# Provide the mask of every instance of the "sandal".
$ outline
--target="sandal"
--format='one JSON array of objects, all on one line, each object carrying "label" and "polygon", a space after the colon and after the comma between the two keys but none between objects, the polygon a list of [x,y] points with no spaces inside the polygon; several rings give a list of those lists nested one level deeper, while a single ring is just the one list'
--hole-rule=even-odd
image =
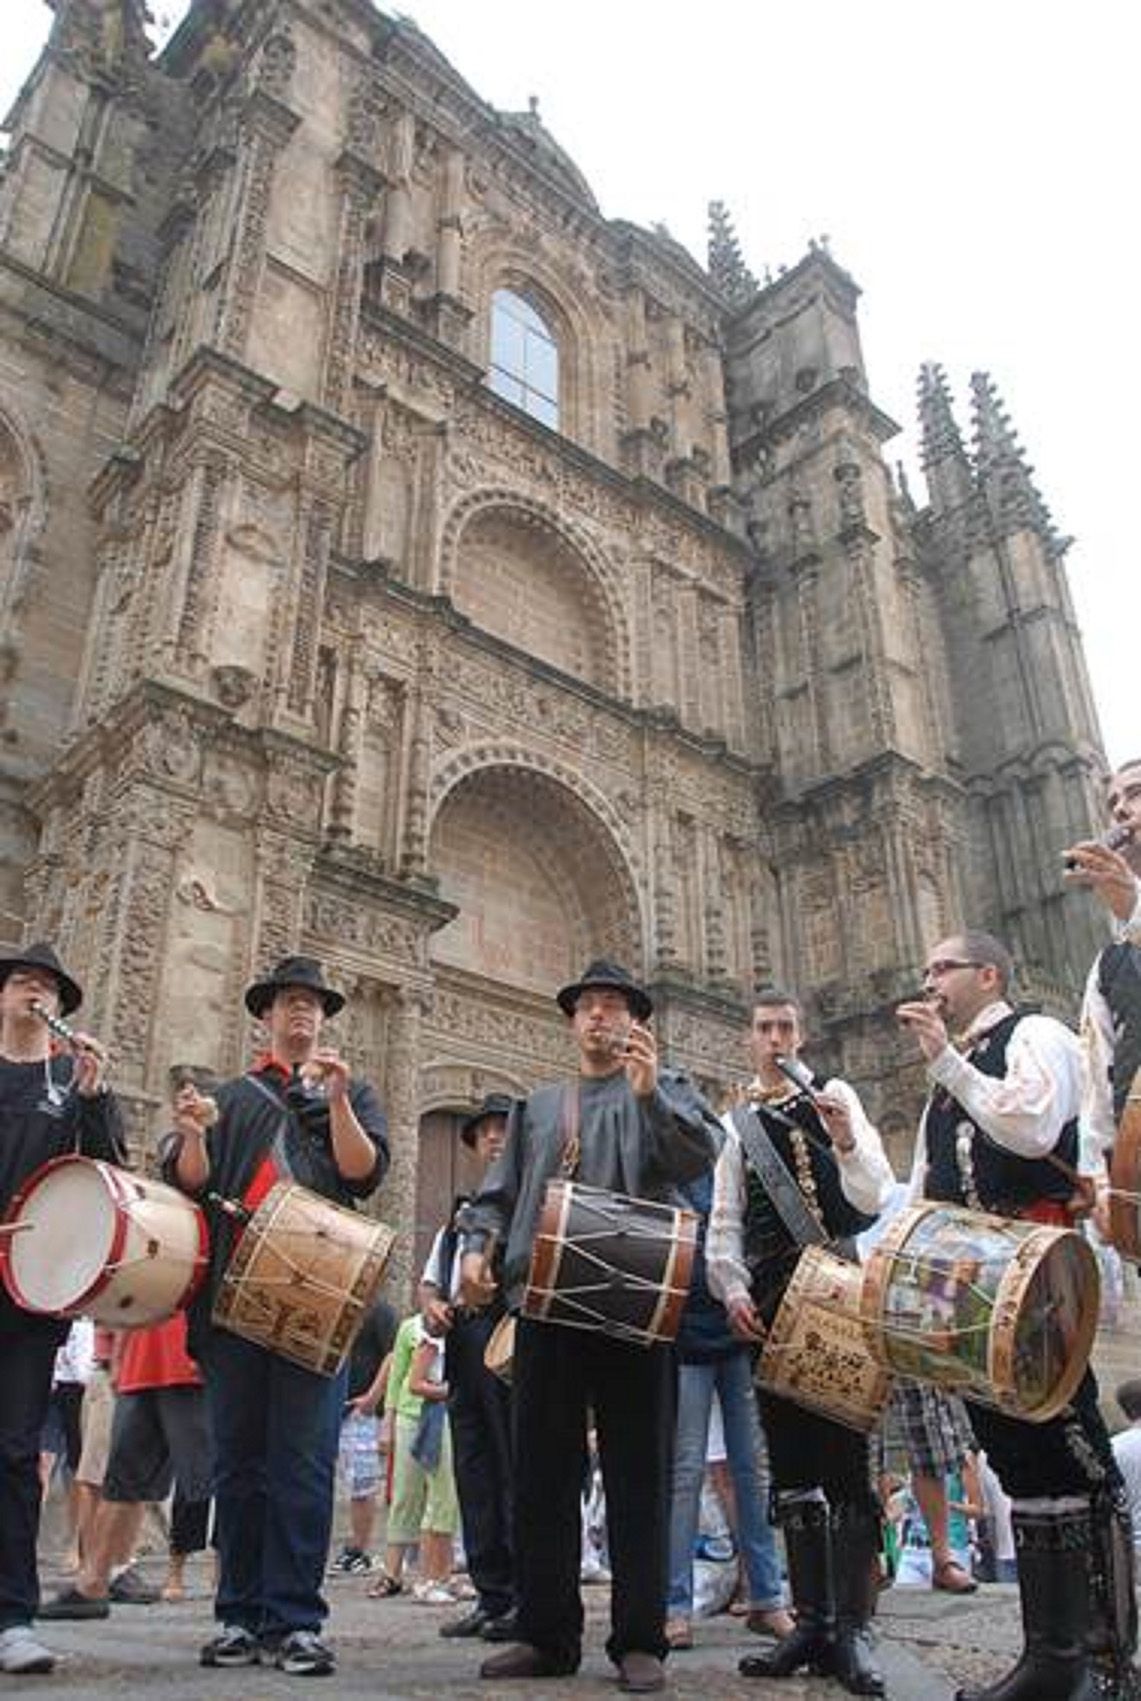
[{"label": "sandal", "polygon": [[402,1582],[385,1572],[380,1578],[367,1589],[366,1594],[367,1598],[376,1599],[390,1598],[402,1594],[405,1590]]},{"label": "sandal", "polygon": [[958,1594],[967,1594],[975,1592],[978,1587],[977,1583],[960,1563],[953,1559],[948,1559],[933,1565],[931,1584],[933,1589]]},{"label": "sandal", "polygon": [[795,1617],[786,1608],[772,1608],[770,1609],[750,1609],[746,1619],[747,1629],[754,1634],[772,1636],[780,1641],[792,1633],[796,1625]]}]

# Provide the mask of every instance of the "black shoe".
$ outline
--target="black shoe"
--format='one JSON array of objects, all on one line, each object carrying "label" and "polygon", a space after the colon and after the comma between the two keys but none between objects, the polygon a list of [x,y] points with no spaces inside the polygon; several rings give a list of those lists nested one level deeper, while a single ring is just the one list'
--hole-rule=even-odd
[{"label": "black shoe", "polygon": [[842,1624],[838,1629],[833,1652],[834,1663],[833,1672],[842,1687],[851,1694],[865,1696],[884,1696],[886,1692],[884,1679],[877,1666],[866,1626],[846,1626]]},{"label": "black shoe", "polygon": [[83,1620],[106,1619],[111,1615],[108,1598],[87,1596],[74,1586],[68,1586],[52,1599],[40,1605],[35,1617],[41,1620]]},{"label": "black shoe", "polygon": [[490,1617],[480,1631],[481,1639],[493,1643],[509,1643],[519,1639],[517,1610],[513,1608],[499,1615]]},{"label": "black shoe", "polygon": [[579,1658],[558,1658],[528,1643],[517,1643],[486,1659],[481,1665],[479,1676],[484,1679],[504,1680],[545,1677],[559,1677],[572,1675],[578,1670]]},{"label": "black shoe", "polygon": [[663,1663],[658,1657],[642,1651],[630,1651],[621,1657],[619,1664],[618,1687],[622,1692],[638,1694],[658,1692],[665,1688],[665,1675]]},{"label": "black shoe", "polygon": [[307,1630],[295,1630],[284,1636],[274,1655],[274,1665],[288,1675],[310,1676],[329,1675],[336,1669],[334,1655],[315,1632]]},{"label": "black shoe", "polygon": [[260,1665],[261,1651],[257,1638],[244,1627],[229,1625],[223,1627],[219,1634],[200,1649],[200,1665],[207,1667],[233,1667]]},{"label": "black shoe", "polygon": [[135,1566],[129,1565],[111,1581],[108,1591],[110,1601],[120,1604],[149,1605],[157,1603],[161,1597],[160,1590],[145,1581]]},{"label": "black shoe", "polygon": [[439,1636],[446,1638],[473,1638],[482,1636],[487,1626],[493,1621],[492,1617],[482,1605],[477,1604],[459,1618],[449,1620],[439,1627]]}]

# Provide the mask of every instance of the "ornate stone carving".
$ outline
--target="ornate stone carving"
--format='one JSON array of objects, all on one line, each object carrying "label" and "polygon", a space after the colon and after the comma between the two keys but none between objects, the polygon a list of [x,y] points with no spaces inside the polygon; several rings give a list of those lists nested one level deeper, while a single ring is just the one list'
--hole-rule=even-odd
[{"label": "ornate stone carving", "polygon": [[279,31],[270,37],[262,50],[258,64],[257,81],[263,92],[282,100],[289,94],[297,59],[296,45],[291,35],[286,31]]},{"label": "ornate stone carving", "polygon": [[219,700],[226,709],[233,711],[241,709],[252,697],[257,686],[257,681],[253,673],[246,667],[236,664],[225,664],[214,667],[211,671],[211,679]]}]

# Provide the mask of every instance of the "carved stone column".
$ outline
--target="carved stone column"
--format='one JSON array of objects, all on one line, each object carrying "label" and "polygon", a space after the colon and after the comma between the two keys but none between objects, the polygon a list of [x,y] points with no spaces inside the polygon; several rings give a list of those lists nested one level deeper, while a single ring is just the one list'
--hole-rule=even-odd
[{"label": "carved stone column", "polygon": [[264,259],[270,196],[276,163],[301,119],[272,94],[260,89],[250,98],[243,116],[244,175],[230,265],[219,293],[217,340],[223,352],[244,359]]},{"label": "carved stone column", "polygon": [[426,321],[433,334],[456,349],[461,349],[472,312],[460,299],[463,239],[464,183],[465,163],[463,153],[457,148],[450,148],[446,155],[442,172],[441,209],[437,229],[436,292],[424,306]]},{"label": "carved stone column", "polygon": [[181,584],[175,593],[177,605],[174,626],[174,642],[167,662],[172,671],[185,677],[194,677],[206,664],[205,631],[210,595],[210,584],[221,529],[223,499],[227,468],[221,455],[209,454],[195,467],[188,496],[184,504],[192,516],[190,533],[182,564]]},{"label": "carved stone column", "polygon": [[655,798],[653,831],[655,843],[654,870],[654,928],[655,966],[658,973],[669,973],[676,965],[678,956],[676,926],[677,899],[673,875],[674,857],[667,792],[658,791]]},{"label": "carved stone column", "polygon": [[255,844],[257,875],[252,914],[252,968],[259,972],[285,956],[296,952],[302,928],[304,894],[317,848],[290,836],[283,831],[263,827],[258,829]]},{"label": "carved stone column", "polygon": [[366,223],[370,207],[376,204],[384,179],[368,162],[347,151],[340,155],[335,170],[341,189],[342,200],[337,247],[337,271],[333,287],[323,387],[323,401],[333,412],[344,413],[349,400],[362,289]]},{"label": "carved stone column", "polygon": [[698,610],[698,591],[694,585],[684,584],[679,587],[676,598],[678,618],[680,711],[683,724],[692,729],[700,730],[700,652]]},{"label": "carved stone column", "polygon": [[813,556],[798,561],[793,569],[796,594],[802,665],[806,683],[810,721],[810,749],[808,755],[809,766],[817,772],[830,767],[830,743],[821,709],[818,670],[818,658],[820,654],[817,590],[819,578],[819,563]]},{"label": "carved stone column", "polygon": [[354,836],[354,821],[366,691],[367,687],[362,668],[359,643],[353,643],[345,650],[346,678],[337,743],[341,764],[332,780],[328,819],[328,837],[340,843],[350,843]]},{"label": "carved stone column", "polygon": [[314,501],[305,514],[302,528],[291,658],[287,683],[286,701],[289,712],[308,722],[312,718],[322,609],[332,521],[331,509],[326,503]]},{"label": "carved stone column", "polygon": [[388,1012],[388,1052],[383,1101],[388,1119],[391,1163],[382,1191],[381,1214],[399,1233],[389,1270],[388,1288],[398,1304],[412,1297],[415,1275],[412,1265],[415,1241],[420,1112],[419,1093],[423,1021],[430,1004],[430,993],[421,986],[405,986],[392,994]]}]

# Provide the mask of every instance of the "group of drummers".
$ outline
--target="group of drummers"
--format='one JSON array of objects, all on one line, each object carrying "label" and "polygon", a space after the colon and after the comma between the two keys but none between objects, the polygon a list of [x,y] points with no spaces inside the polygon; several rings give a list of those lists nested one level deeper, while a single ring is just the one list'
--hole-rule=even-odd
[{"label": "group of drummers", "polygon": [[[651,995],[621,965],[600,957],[555,995],[578,1054],[574,1077],[478,1108],[469,1141],[489,1166],[450,1228],[422,1298],[453,1326],[447,1369],[467,1557],[478,1598],[469,1623],[503,1645],[482,1659],[482,1678],[530,1684],[576,1672],[583,1648],[580,1507],[588,1423],[594,1423],[605,1490],[612,1589],[607,1652],[624,1693],[664,1688],[676,1373],[673,1340],[698,1268],[738,1340],[750,1348],[794,1615],[771,1645],[739,1662],[744,1677],[832,1676],[849,1694],[887,1693],[870,1635],[882,1539],[870,1441],[889,1397],[965,1398],[972,1427],[1012,1502],[1024,1645],[1015,1667],[991,1686],[959,1689],[960,1701],[1075,1701],[1133,1694],[1136,1621],[1129,1515],[1088,1361],[1097,1315],[1097,1265],[1079,1225],[1090,1214],[1126,1257],[1140,1257],[1137,1191],[1118,1159],[1135,1141],[1132,1083],[1141,1055],[1141,760],[1112,775],[1106,799],[1116,834],[1069,848],[1066,879],[1104,901],[1115,935],[1090,970],[1079,1038],[1055,1020],[1011,1004],[1013,962],[1000,940],[971,929],[929,945],[920,995],[898,1007],[898,1022],[925,1062],[931,1088],[917,1132],[908,1203],[860,1265],[853,1241],[876,1224],[896,1186],[881,1140],[848,1082],[816,1079],[798,1057],[805,1038],[799,1000],[775,986],[755,995],[746,1043],[753,1080],[722,1119],[687,1077],[658,1058]],[[234,1081],[179,1086],[157,1181],[124,1180],[125,1136],[100,1044],[68,1023],[83,995],[47,943],[0,956],[0,1672],[48,1672],[54,1659],[37,1634],[38,1448],[58,1344],[78,1310],[127,1328],[186,1308],[190,1349],[203,1373],[212,1428],[218,1569],[214,1634],[200,1652],[210,1668],[272,1663],[293,1676],[332,1672],[321,1588],[332,1528],[338,1440],[351,1335],[382,1281],[391,1232],[353,1208],[380,1186],[390,1158],[383,1110],[323,1031],[345,1002],[312,957],[288,957],[246,989],[245,1008],[263,1025],[266,1047]],[[165,1272],[154,1249],[165,1240],[182,1250]],[[706,1186],[707,1218],[680,1206]],[[87,1241],[110,1237],[93,1263]],[[510,1395],[494,1377],[508,1362]]]}]

